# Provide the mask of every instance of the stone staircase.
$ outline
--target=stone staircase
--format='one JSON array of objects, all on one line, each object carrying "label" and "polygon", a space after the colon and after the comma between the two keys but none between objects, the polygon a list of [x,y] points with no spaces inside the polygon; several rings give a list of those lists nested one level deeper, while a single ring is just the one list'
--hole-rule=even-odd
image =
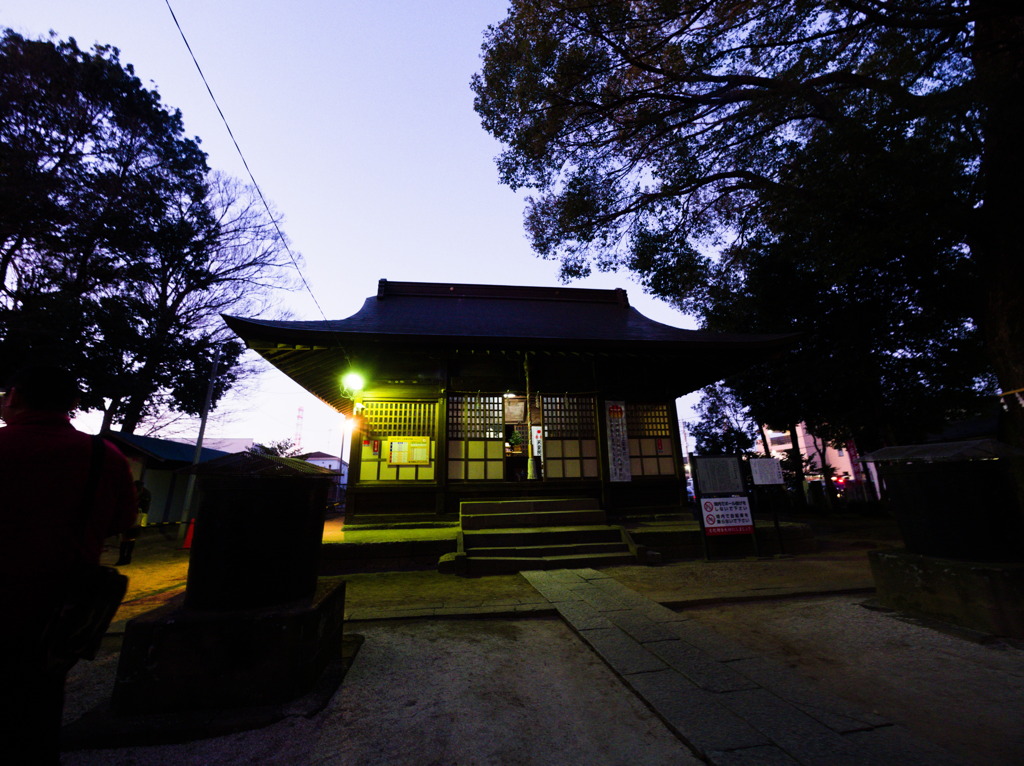
[{"label": "stone staircase", "polygon": [[606,566],[636,563],[636,550],[623,527],[608,524],[605,512],[599,509],[596,500],[582,498],[495,501],[467,501],[460,504],[461,531],[459,535],[457,552],[443,556],[438,566],[440,572],[472,576],[534,570]]}]

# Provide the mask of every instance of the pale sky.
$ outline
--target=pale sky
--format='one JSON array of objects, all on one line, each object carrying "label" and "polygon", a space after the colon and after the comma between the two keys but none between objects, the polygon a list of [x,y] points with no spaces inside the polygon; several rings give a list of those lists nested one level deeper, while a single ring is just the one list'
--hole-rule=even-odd
[{"label": "pale sky", "polygon": [[[502,148],[484,131],[472,106],[471,75],[479,69],[483,29],[505,17],[505,0],[276,0],[171,0],[171,5],[263,193],[285,217],[283,229],[304,261],[303,275],[328,319],[350,317],[377,288],[378,279],[557,286],[557,264],[534,256],[522,230],[522,197],[500,184],[493,160]],[[200,137],[211,167],[248,182],[248,176],[181,38],[164,0],[0,0],[0,25],[34,38],[53,30],[61,40],[73,36],[83,49],[102,42],[120,48],[122,64],[131,63],[142,82],[158,91],[165,104],[182,110],[187,135]],[[206,436],[249,438],[264,442],[294,438],[299,407],[303,408],[302,448],[339,454],[342,417],[262,361],[265,370],[253,390],[219,407],[230,416],[211,420]],[[603,274],[571,286],[628,289],[630,303],[648,317],[677,327],[695,327],[690,319],[647,295],[625,274]],[[280,304],[297,319],[323,319],[307,292],[283,293]]]}]

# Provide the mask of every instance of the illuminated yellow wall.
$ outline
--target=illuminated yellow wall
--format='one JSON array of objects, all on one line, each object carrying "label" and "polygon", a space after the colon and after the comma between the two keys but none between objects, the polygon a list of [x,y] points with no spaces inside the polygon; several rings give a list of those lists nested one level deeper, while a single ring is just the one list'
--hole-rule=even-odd
[{"label": "illuminated yellow wall", "polygon": [[389,465],[383,445],[379,454],[374,454],[368,445],[364,445],[360,458],[358,477],[360,481],[433,481],[435,476],[436,448],[436,442],[431,439],[430,450],[430,465]]},{"label": "illuminated yellow wall", "polygon": [[454,480],[502,480],[504,476],[504,443],[500,440],[477,440],[453,441],[448,443],[448,478]]}]

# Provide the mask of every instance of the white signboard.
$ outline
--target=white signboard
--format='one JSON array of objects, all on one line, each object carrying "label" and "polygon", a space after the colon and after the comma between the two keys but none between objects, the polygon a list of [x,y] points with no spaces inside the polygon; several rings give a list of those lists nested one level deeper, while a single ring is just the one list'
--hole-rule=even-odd
[{"label": "white signboard", "polygon": [[413,436],[411,437],[388,437],[387,442],[388,465],[430,465],[430,438],[423,436]]},{"label": "white signboard", "polygon": [[543,458],[543,439],[542,430],[543,426],[532,426],[531,441],[532,439],[532,456],[534,457]]},{"label": "white signboard", "polygon": [[754,530],[748,499],[744,497],[710,498],[701,497],[700,504],[706,535],[713,536],[736,534],[752,534]]},{"label": "white signboard", "polygon": [[705,457],[695,456],[694,463],[698,487],[702,494],[719,494],[743,492],[744,488],[742,477],[740,472],[739,459],[735,457]]},{"label": "white signboard", "polygon": [[751,458],[749,462],[754,485],[779,485],[784,484],[784,481],[780,461],[774,458]]},{"label": "white signboard", "polygon": [[606,409],[607,437],[609,456],[609,480],[615,482],[631,482],[631,473],[625,403],[621,401],[606,401],[604,405]]}]

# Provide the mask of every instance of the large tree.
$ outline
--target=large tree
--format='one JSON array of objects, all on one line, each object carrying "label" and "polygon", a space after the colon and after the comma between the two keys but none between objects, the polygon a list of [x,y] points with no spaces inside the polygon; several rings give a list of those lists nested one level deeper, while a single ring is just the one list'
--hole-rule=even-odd
[{"label": "large tree", "polygon": [[695,441],[695,451],[702,455],[713,455],[720,454],[733,455],[749,453],[753,450],[756,440],[757,426],[751,418],[749,412],[736,398],[730,389],[720,384],[715,384],[704,389],[695,410],[698,420],[689,428]]},{"label": "large tree", "polygon": [[273,215],[260,206],[251,189],[210,172],[197,140],[186,137],[180,113],[163,106],[156,92],[143,87],[130,66],[121,64],[117,49],[100,45],[87,53],[73,41],[29,40],[7,29],[0,41],[0,366],[13,367],[30,358],[47,358],[76,368],[87,385],[82,409],[104,409],[104,426],[131,432],[162,408],[198,415],[204,401],[215,356],[221,358],[213,395],[215,402],[239,376],[240,344],[228,340],[219,312],[263,307],[271,287],[286,284],[284,241]]},{"label": "large tree", "polygon": [[[970,349],[979,333],[1004,391],[1024,386],[1024,317],[1018,309],[1024,262],[1013,219],[1024,198],[1024,8],[1009,0],[513,0],[507,19],[486,32],[483,69],[473,82],[484,126],[508,147],[498,160],[502,180],[511,186],[535,189],[526,210],[526,227],[539,255],[560,260],[567,278],[593,269],[632,268],[646,287],[716,326],[739,325],[756,301],[763,318],[770,285],[785,287],[774,305],[781,325],[808,317],[798,302],[818,294],[829,319],[809,328],[820,353],[845,306],[848,325],[865,315],[859,298],[873,286],[871,331],[885,335],[874,347],[861,343],[846,378],[872,376],[886,362],[894,372],[875,376],[883,388],[897,378],[913,398],[940,383],[966,393],[983,374]],[[933,370],[958,356],[974,366],[952,381]],[[1024,412],[1016,409],[1017,439],[1024,433]]]},{"label": "large tree", "polygon": [[716,264],[700,307],[708,328],[729,331],[802,332],[802,341],[785,358],[737,377],[731,383],[761,421],[783,429],[803,419],[815,433],[841,441],[853,436],[863,449],[916,440],[936,430],[941,416],[957,418],[981,407],[981,392],[993,389],[973,316],[980,285],[969,252],[933,208],[941,203],[934,191],[946,188],[942,181],[959,177],[926,150],[930,136],[920,135],[887,141],[887,150],[865,163],[836,150],[832,142],[807,144],[804,156],[814,158],[783,176],[800,175],[800,186],[819,190],[812,196],[790,197],[771,206],[759,231],[726,251],[722,264]]}]

